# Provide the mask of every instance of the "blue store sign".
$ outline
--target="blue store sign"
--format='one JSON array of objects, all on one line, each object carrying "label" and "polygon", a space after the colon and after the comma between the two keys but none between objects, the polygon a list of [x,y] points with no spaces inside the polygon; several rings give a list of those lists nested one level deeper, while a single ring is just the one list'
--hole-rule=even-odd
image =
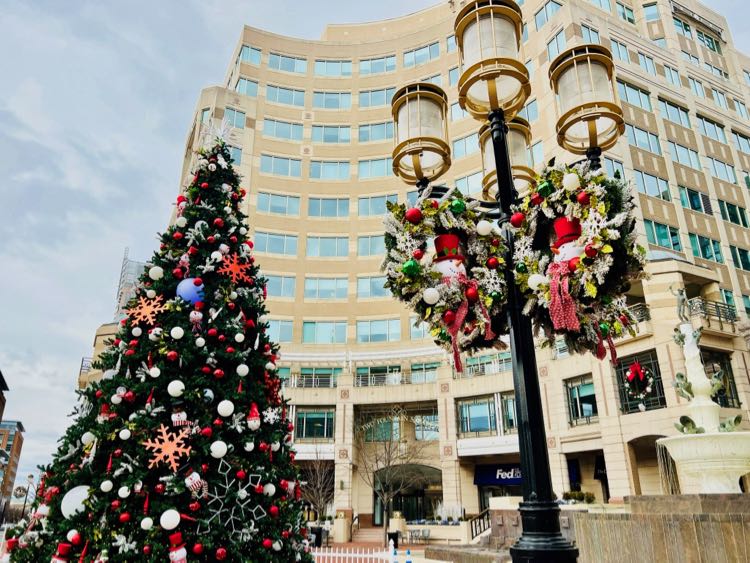
[{"label": "blue store sign", "polygon": [[519,464],[489,464],[487,465],[477,465],[475,469],[474,485],[518,485],[522,484],[521,468]]}]

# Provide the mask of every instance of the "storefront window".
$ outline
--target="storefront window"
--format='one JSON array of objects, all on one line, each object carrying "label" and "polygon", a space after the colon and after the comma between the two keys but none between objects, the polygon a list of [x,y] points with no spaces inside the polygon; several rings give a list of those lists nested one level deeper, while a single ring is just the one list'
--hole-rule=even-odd
[{"label": "storefront window", "polygon": [[419,441],[430,441],[439,439],[438,415],[436,414],[419,414],[414,416],[413,420],[415,428],[415,438]]},{"label": "storefront window", "polygon": [[571,425],[587,424],[596,420],[598,412],[594,387],[591,375],[583,376],[565,380],[566,397],[568,406],[568,418]]},{"label": "storefront window", "polygon": [[333,438],[334,424],[334,409],[298,409],[296,417],[296,438],[299,440],[325,440]]},{"label": "storefront window", "polygon": [[458,403],[459,417],[459,434],[463,437],[474,435],[488,435],[496,433],[496,415],[494,397],[490,396],[461,401]]}]

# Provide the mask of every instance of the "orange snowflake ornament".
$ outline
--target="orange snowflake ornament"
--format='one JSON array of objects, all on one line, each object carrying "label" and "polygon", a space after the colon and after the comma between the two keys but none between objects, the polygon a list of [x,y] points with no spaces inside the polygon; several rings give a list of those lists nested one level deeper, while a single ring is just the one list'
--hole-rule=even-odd
[{"label": "orange snowflake ornament", "polygon": [[153,468],[160,463],[169,466],[173,472],[177,472],[179,465],[178,461],[181,456],[189,456],[192,448],[184,443],[189,435],[189,428],[181,428],[178,432],[174,433],[170,432],[166,426],[162,424],[158,430],[159,436],[154,440],[148,440],[142,443],[146,449],[155,452],[149,461],[149,469]]},{"label": "orange snowflake ornament", "polygon": [[131,318],[134,324],[138,324],[142,322],[146,324],[153,325],[156,320],[156,315],[166,310],[166,306],[163,302],[163,296],[160,295],[152,299],[143,296],[139,296],[137,305],[131,309],[127,309],[127,313]]},{"label": "orange snowflake ornament", "polygon": [[222,266],[217,269],[217,273],[229,275],[233,284],[237,284],[238,282],[242,282],[250,284],[253,280],[248,273],[252,264],[241,262],[237,253],[224,255]]}]

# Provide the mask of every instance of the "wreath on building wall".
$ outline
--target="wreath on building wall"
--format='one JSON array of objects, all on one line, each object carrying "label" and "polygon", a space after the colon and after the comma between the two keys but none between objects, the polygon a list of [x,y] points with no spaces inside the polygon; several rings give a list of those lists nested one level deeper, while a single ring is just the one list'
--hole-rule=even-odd
[{"label": "wreath on building wall", "polygon": [[[418,314],[418,322],[427,322],[437,343],[452,353],[456,370],[462,371],[460,353],[493,346],[502,346],[497,336],[504,331],[504,326],[497,326],[506,300],[506,286],[502,268],[508,250],[497,229],[477,211],[478,201],[467,201],[455,187],[439,198],[431,198],[431,189],[426,188],[412,207],[401,204],[388,203],[388,213],[384,219],[386,255],[382,268],[387,278],[386,285],[395,297],[404,302]],[[492,318],[498,319],[493,326]]]},{"label": "wreath on building wall", "polygon": [[556,336],[562,335],[569,349],[576,352],[592,351],[600,359],[606,357],[605,341],[610,349],[612,361],[617,362],[613,339],[626,333],[635,334],[634,318],[625,305],[625,295],[634,281],[644,277],[645,249],[636,243],[634,204],[629,185],[617,176],[608,178],[601,169],[590,170],[587,163],[571,166],[555,165],[553,160],[541,173],[537,183],[515,208],[510,220],[512,226],[516,228],[514,261],[515,279],[526,299],[524,313],[531,317],[545,344],[551,346]]},{"label": "wreath on building wall", "polygon": [[623,384],[626,391],[627,396],[630,401],[638,401],[638,409],[643,411],[647,410],[643,402],[653,391],[655,378],[651,370],[647,367],[643,367],[637,360],[630,365],[625,375],[625,380]]}]

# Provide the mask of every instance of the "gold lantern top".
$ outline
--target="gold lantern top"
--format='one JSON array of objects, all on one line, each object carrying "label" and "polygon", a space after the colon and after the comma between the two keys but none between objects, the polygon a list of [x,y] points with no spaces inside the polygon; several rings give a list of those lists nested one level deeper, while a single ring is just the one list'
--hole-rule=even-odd
[{"label": "gold lantern top", "polygon": [[522,26],[522,13],[518,5],[512,0],[476,0],[467,4],[458,14],[455,21],[455,35],[463,70],[458,82],[459,102],[462,108],[475,118],[484,121],[492,110],[504,110],[506,120],[511,119],[523,106],[530,92],[528,71],[520,59],[520,42]]},{"label": "gold lantern top", "polygon": [[556,95],[556,102],[558,114],[557,131],[557,140],[561,147],[575,154],[585,154],[588,149],[595,148],[606,150],[614,146],[618,138],[624,131],[624,123],[622,110],[618,102],[616,91],[613,87],[614,66],[610,52],[607,48],[597,44],[587,44],[568,49],[556,57],[550,65],[549,74],[551,86]]},{"label": "gold lantern top", "polygon": [[[529,156],[528,152],[531,141],[531,134],[528,120],[517,116],[507,124],[508,129],[506,138],[514,183],[515,187],[521,197],[534,182],[534,172],[529,166]],[[485,201],[494,201],[497,193],[497,174],[494,157],[494,149],[492,141],[490,124],[486,123],[479,129],[479,142],[482,155],[484,174],[482,185],[482,196]]]},{"label": "gold lantern top", "polygon": [[392,114],[395,126],[394,136],[395,146],[392,153],[394,173],[408,184],[425,184],[434,181],[447,171],[450,165],[450,147],[448,143],[447,118],[448,105],[447,96],[441,88],[431,83],[419,82],[402,87],[394,95],[392,101]]}]

